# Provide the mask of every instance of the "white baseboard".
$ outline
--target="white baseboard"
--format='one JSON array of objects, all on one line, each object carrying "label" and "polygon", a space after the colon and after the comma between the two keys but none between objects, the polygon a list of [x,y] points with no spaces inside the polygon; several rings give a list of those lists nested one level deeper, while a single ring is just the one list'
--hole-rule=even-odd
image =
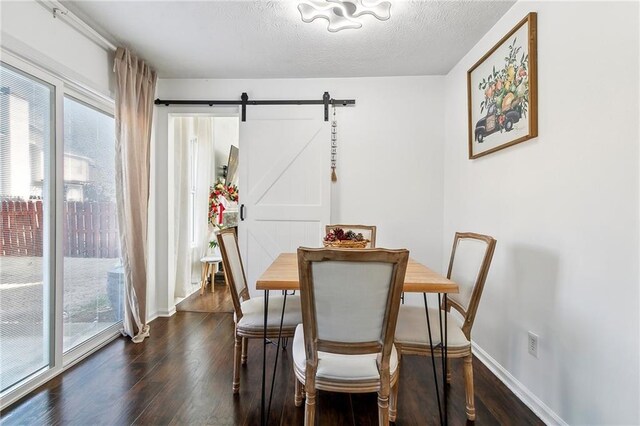
[{"label": "white baseboard", "polygon": [[568,426],[568,424],[550,408],[536,396],[501,365],[486,352],[474,342],[472,344],[473,354],[499,379],[528,407],[547,425],[551,425]]},{"label": "white baseboard", "polygon": [[176,313],[176,309],[174,305],[171,309],[167,310],[158,310],[156,314],[154,315],[157,317],[170,317]]},{"label": "white baseboard", "polygon": [[149,315],[147,319],[147,323],[148,323],[159,317],[169,317],[173,316],[176,312],[176,307],[178,303],[195,293],[201,290],[199,285],[197,286],[192,286],[190,293],[186,297],[180,298],[176,298],[174,301],[174,306],[167,310],[163,310],[161,309]]},{"label": "white baseboard", "polygon": [[157,311],[153,313],[148,315],[147,320],[147,324],[156,319],[159,315]]}]

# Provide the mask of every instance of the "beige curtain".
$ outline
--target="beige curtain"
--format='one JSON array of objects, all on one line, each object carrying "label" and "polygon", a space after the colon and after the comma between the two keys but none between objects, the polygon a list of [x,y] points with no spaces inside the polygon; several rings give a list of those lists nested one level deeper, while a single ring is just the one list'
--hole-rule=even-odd
[{"label": "beige curtain", "polygon": [[115,106],[116,138],[116,193],[121,249],[124,267],[125,293],[124,333],[132,338],[132,342],[142,342],[149,334],[149,327],[146,323],[146,288],[147,284],[146,271],[147,222],[148,206],[150,158],[150,143],[153,109],[153,101],[157,76],[143,61],[133,56],[128,49],[118,48],[115,55],[114,68],[116,75],[116,102]]},{"label": "beige curtain", "polygon": [[199,283],[201,270],[200,258],[206,255],[209,250],[209,241],[212,236],[208,218],[209,189],[214,183],[215,178],[214,137],[214,119],[211,117],[197,117],[197,127],[198,149],[196,183],[195,187],[196,191],[196,208],[194,216],[195,224],[196,243],[192,250],[191,266],[192,278],[192,282]]},{"label": "beige curtain", "polygon": [[191,140],[195,138],[194,129],[194,117],[179,117],[173,119],[174,137],[174,148],[173,155],[175,167],[174,194],[174,237],[175,251],[174,262],[176,274],[175,279],[174,297],[183,298],[190,294],[191,286],[191,239],[189,211],[189,198],[191,190],[190,179],[191,173],[189,161],[190,157],[189,153]]},{"label": "beige curtain", "polygon": [[[200,259],[207,253],[209,240],[211,236],[208,221],[208,205],[209,187],[213,184],[212,180],[215,173],[213,146],[213,117],[197,117],[177,117],[173,119],[173,128],[174,148],[173,155],[175,167],[174,196],[175,203],[174,218],[174,230],[176,250],[174,260],[176,275],[174,297],[183,298],[191,294],[199,285],[201,277],[201,266]],[[195,188],[194,215],[190,217],[189,198],[193,187]],[[190,163],[191,155],[195,155],[195,171]],[[191,231],[192,225],[195,231],[195,241],[191,241]],[[191,140],[195,141],[195,147],[191,145]],[[194,151],[190,154],[192,147]]]}]

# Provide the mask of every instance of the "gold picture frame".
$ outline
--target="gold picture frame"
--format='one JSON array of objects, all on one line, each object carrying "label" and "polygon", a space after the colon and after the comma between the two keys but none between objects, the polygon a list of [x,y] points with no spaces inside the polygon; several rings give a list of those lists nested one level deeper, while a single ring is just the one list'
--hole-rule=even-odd
[{"label": "gold picture frame", "polygon": [[537,13],[531,12],[497,43],[478,61],[467,71],[469,159],[475,159],[528,140],[538,136],[537,85]]}]

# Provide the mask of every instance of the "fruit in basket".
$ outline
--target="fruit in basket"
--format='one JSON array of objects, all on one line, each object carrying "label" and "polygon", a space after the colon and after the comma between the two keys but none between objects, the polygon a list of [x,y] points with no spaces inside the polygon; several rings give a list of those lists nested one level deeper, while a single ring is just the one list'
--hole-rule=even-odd
[{"label": "fruit in basket", "polygon": [[[328,232],[324,238],[325,246],[350,247],[364,247],[369,240],[365,239],[362,233],[356,233],[351,230],[345,231],[341,228],[333,228]],[[354,243],[363,243],[361,244],[356,244]]]},{"label": "fruit in basket", "polygon": [[351,240],[355,240],[356,234],[351,230],[350,230],[345,233],[345,238],[343,239]]}]

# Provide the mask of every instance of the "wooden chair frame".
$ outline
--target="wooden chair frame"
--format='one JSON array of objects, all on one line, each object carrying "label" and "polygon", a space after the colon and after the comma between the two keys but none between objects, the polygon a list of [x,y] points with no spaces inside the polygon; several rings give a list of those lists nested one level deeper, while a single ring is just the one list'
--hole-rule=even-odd
[{"label": "wooden chair frame", "polygon": [[[449,299],[446,306],[447,313],[453,308],[458,311],[463,318],[462,330],[467,339],[471,342],[471,330],[473,326],[482,293],[495,249],[496,241],[493,237],[475,233],[456,233],[453,245],[448,269],[447,278],[451,279],[458,243],[464,239],[473,239],[481,241],[486,244],[485,254],[476,280],[474,284],[468,307],[466,309],[456,301]],[[466,412],[468,420],[475,420],[475,410],[471,345],[463,348],[447,348],[447,382],[451,381],[450,364],[450,358],[464,358],[464,369],[466,404]],[[435,356],[442,357],[441,349],[436,350],[432,353],[428,344],[403,344],[395,343],[400,355],[408,354],[426,356]],[[391,406],[392,420],[395,420],[395,406]],[[445,310],[444,300],[439,310]],[[397,394],[392,396],[392,401],[397,401]]]},{"label": "wooden chair frame", "polygon": [[376,248],[376,226],[370,225],[357,225],[335,224],[330,225],[325,225],[325,235],[332,229],[337,228],[341,228],[347,230],[352,230],[355,232],[359,230],[365,230],[371,232],[370,244],[369,242],[370,248]]},{"label": "wooden chair frame", "polygon": [[[238,294],[227,252],[228,247],[224,241],[223,235],[231,233],[234,237],[234,243],[239,254],[239,249],[237,236],[237,232],[235,228],[227,228],[220,231],[217,236],[218,243],[221,251],[225,279],[229,288],[234,308],[235,316],[235,329],[233,386],[232,384],[233,393],[238,393],[240,384],[240,364],[245,365],[247,361],[247,353],[248,339],[264,339],[263,330],[247,329],[238,326],[239,321],[243,316],[241,305],[242,302],[250,299],[244,268],[241,257],[239,259],[245,286]],[[279,335],[279,327],[267,327],[266,334],[268,339],[277,339]],[[281,337],[286,338],[293,337],[295,332],[295,327],[282,326]]]},{"label": "wooden chair frame", "polygon": [[[305,425],[315,425],[316,390],[356,393],[378,392],[379,425],[389,425],[389,400],[392,386],[397,388],[398,368],[391,376],[390,369],[390,361],[400,301],[409,254],[406,250],[369,249],[356,250],[352,249],[318,249],[298,248],[298,260],[305,349],[307,359],[304,378],[295,368],[296,379],[296,406],[301,403],[303,386],[306,393],[305,416]],[[323,340],[318,337],[314,290],[314,281],[311,267],[312,263],[324,261],[380,262],[393,264],[391,283],[380,336],[379,340],[367,342],[340,342]],[[316,377],[318,362],[318,351],[349,355],[381,353],[378,365],[380,379],[361,381],[339,381]]]}]

